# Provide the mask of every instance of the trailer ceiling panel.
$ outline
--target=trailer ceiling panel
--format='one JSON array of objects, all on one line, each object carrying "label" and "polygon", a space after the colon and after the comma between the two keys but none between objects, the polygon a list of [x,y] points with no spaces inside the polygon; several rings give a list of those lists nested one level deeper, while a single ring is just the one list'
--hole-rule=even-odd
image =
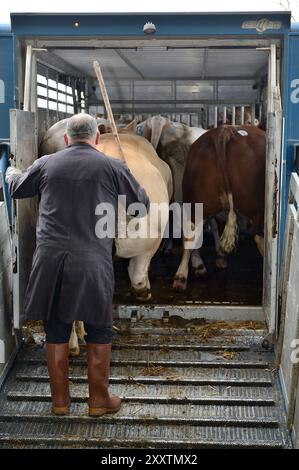
[{"label": "trailer ceiling panel", "polygon": [[257,51],[253,48],[222,49],[198,48],[180,48],[161,46],[141,46],[130,49],[93,49],[51,48],[52,53],[64,60],[67,64],[74,65],[83,73],[89,76],[94,76],[93,61],[97,60],[100,62],[105,79],[151,79],[155,78],[168,79],[182,79],[186,77],[197,79],[218,79],[232,77],[254,78],[267,62],[268,51]]},{"label": "trailer ceiling panel", "polygon": [[138,67],[143,75],[147,78],[154,78],[158,77],[163,78],[175,77],[176,78],[183,78],[187,75],[190,77],[199,77],[203,67],[204,53],[204,49],[168,49],[165,47],[146,47],[136,50],[124,50],[124,54],[134,65]]},{"label": "trailer ceiling panel", "polygon": [[97,60],[101,64],[103,73],[105,78],[119,78],[117,77],[132,79],[137,79],[141,77],[119,56],[115,50],[100,50],[88,49],[90,50],[82,49],[61,49],[57,50],[53,49],[53,53],[58,56],[70,65],[76,65],[76,68],[85,74],[90,76],[94,76],[93,61]]},{"label": "trailer ceiling panel", "polygon": [[268,51],[258,51],[250,49],[237,49],[233,50],[229,49],[214,49],[208,51],[207,66],[207,76],[226,77],[230,77],[235,76],[247,78],[250,77],[255,77],[263,66],[267,63]]}]

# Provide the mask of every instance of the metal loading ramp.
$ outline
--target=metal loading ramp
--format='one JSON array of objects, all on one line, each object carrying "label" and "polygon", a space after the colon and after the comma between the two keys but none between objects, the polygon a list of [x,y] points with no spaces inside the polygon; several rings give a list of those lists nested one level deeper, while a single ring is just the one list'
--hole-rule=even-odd
[{"label": "metal loading ramp", "polygon": [[82,347],[80,358],[70,359],[70,375],[72,402],[70,415],[63,417],[53,416],[50,412],[50,394],[44,349],[28,344],[24,345],[15,366],[2,391],[0,399],[0,448],[214,448],[287,448],[291,445],[286,427],[285,416],[277,373],[274,367],[274,354],[263,349],[261,345],[264,335],[263,324],[246,323],[227,328],[225,322],[212,322],[180,320],[175,325],[171,316],[167,321],[159,320],[119,321],[116,324],[122,333],[115,338],[111,367],[110,391],[124,397],[123,408],[115,415],[109,415],[99,418],[87,417],[87,376],[85,351]]}]

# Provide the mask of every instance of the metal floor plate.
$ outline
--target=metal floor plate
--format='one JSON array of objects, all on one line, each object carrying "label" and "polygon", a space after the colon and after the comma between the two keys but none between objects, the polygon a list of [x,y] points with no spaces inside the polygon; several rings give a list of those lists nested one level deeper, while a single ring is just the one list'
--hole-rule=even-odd
[{"label": "metal floor plate", "polygon": [[287,430],[277,374],[273,367],[274,355],[260,347],[264,330],[240,328],[232,329],[220,328],[209,337],[203,338],[201,328],[180,327],[176,328],[144,321],[133,323],[126,321],[117,323],[124,333],[117,336],[113,349],[110,386],[111,393],[116,393],[124,398],[123,408],[116,414],[95,419],[87,417],[87,382],[86,355],[83,347],[80,358],[70,359],[70,372],[72,403],[69,416],[60,417],[51,415],[50,393],[44,349],[29,345],[25,345],[0,395],[0,448],[191,448],[289,448],[291,444]]}]

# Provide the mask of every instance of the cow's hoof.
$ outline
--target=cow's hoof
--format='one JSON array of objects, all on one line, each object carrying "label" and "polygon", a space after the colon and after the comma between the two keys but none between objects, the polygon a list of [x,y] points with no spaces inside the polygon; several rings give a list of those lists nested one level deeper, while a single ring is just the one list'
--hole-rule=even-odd
[{"label": "cow's hoof", "polygon": [[79,347],[71,348],[69,351],[69,356],[72,357],[79,357],[80,353],[80,347],[78,346]]},{"label": "cow's hoof", "polygon": [[150,290],[148,290],[147,294],[141,295],[143,296],[138,295],[137,294],[136,299],[143,302],[147,302],[147,301],[151,300],[152,296],[152,295]]},{"label": "cow's hoof", "polygon": [[193,269],[193,275],[197,278],[202,278],[207,276],[207,270],[205,266],[203,265],[199,265],[198,267],[194,268]]},{"label": "cow's hoof", "polygon": [[151,291],[150,289],[146,287],[142,288],[134,288],[133,286],[132,290],[134,295],[136,299],[143,302],[147,302],[148,301],[152,298]]},{"label": "cow's hoof", "polygon": [[187,280],[185,277],[181,276],[176,276],[173,283],[173,290],[177,291],[178,292],[182,292],[186,290],[187,286]]},{"label": "cow's hoof", "polygon": [[227,257],[223,256],[218,256],[216,259],[216,267],[220,269],[227,269],[228,264],[227,261]]}]

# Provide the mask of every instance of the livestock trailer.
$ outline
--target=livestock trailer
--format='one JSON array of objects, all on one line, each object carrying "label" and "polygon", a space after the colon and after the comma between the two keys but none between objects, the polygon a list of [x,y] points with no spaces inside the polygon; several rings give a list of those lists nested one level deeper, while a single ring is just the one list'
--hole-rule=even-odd
[{"label": "livestock trailer", "polygon": [[[299,220],[298,215],[299,187],[298,170],[299,146],[299,28],[290,24],[290,12],[247,13],[71,14],[11,14],[11,26],[0,26],[0,120],[1,178],[0,227],[1,246],[0,335],[0,447],[190,447],[299,447],[298,341],[299,337]],[[233,125],[238,115],[243,126],[245,110],[266,124],[267,143],[265,197],[264,258],[260,257],[248,232],[244,234],[237,252],[230,257],[228,270],[220,274],[212,266],[211,246],[206,247],[208,279],[190,279],[190,288],[183,294],[172,294],[171,280],[178,262],[178,253],[157,254],[152,265],[153,299],[144,305],[131,297],[124,262],[116,262],[115,323],[121,331],[115,341],[112,361],[111,388],[125,397],[123,411],[112,417],[92,420],[85,415],[86,379],[83,356],[71,361],[71,377],[73,390],[72,419],[50,416],[50,399],[43,348],[23,341],[30,326],[24,326],[23,304],[35,242],[36,200],[11,201],[3,177],[10,157],[21,170],[27,168],[38,156],[38,146],[47,129],[56,122],[81,111],[105,117],[105,108],[92,66],[94,60],[100,61],[114,114],[142,118],[159,113],[190,126],[204,127],[215,126],[231,112]]]}]

